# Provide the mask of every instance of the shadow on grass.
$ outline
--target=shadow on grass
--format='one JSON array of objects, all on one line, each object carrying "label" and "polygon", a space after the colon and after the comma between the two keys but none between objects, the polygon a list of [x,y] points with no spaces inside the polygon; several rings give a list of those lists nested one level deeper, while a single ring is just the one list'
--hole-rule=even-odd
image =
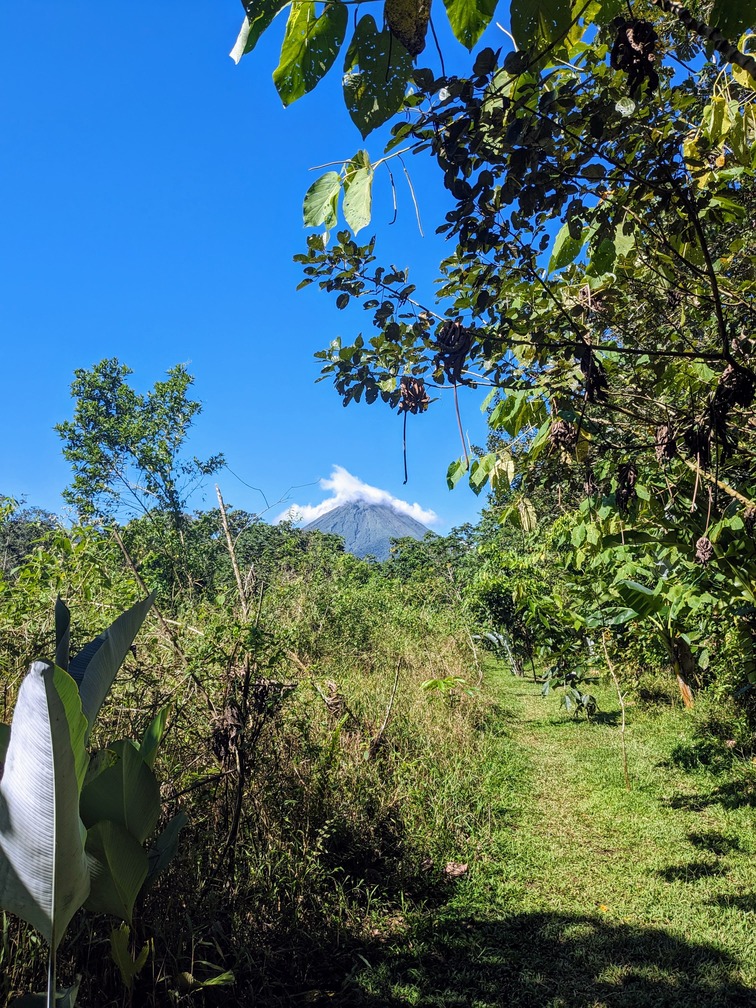
[{"label": "shadow on grass", "polygon": [[717,948],[672,936],[661,930],[612,923],[603,917],[531,912],[500,920],[482,920],[474,917],[428,920],[404,936],[353,948],[354,970],[346,976],[340,988],[310,993],[307,1003],[372,1008],[401,1008],[412,1005],[427,1008],[605,1008],[690,1008],[754,1008],[756,992],[737,981],[737,962]]},{"label": "shadow on grass", "polygon": [[702,878],[726,874],[726,869],[717,862],[710,862],[694,861],[686,864],[670,866],[655,873],[666,882],[683,881],[694,881]]},{"label": "shadow on grass", "polygon": [[677,795],[669,801],[670,808],[682,808],[697,811],[715,804],[720,804],[724,808],[730,810],[746,807],[756,807],[756,782],[750,780],[734,780],[723,784],[705,793],[698,793],[690,795]]},{"label": "shadow on grass", "polygon": [[[734,896],[725,894],[714,897],[709,903],[743,912],[748,912],[752,913],[756,912],[756,893],[751,893]],[[756,996],[754,1000],[756,1004]]]},{"label": "shadow on grass", "polygon": [[700,849],[708,851],[718,856],[726,855],[733,852],[742,850],[742,846],[739,840],[725,835],[717,831],[708,831],[701,833],[693,833],[689,834],[688,839],[691,844]]}]

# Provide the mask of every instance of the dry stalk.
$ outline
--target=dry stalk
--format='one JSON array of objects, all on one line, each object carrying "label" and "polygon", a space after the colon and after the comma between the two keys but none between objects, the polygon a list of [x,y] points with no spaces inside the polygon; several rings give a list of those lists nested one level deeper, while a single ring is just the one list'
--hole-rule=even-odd
[{"label": "dry stalk", "polygon": [[245,589],[237,559],[233,541],[228,524],[226,507],[221,494],[220,487],[216,484],[215,488],[220,510],[221,521],[226,541],[227,549],[230,557],[238,591],[242,613],[245,623],[248,619],[248,608]]}]

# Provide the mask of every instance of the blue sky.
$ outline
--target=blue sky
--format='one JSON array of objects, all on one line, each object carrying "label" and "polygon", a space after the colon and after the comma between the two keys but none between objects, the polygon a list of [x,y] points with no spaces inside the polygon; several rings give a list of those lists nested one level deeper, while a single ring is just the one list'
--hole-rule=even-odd
[{"label": "blue sky", "polygon": [[[185,363],[195,378],[194,395],[204,403],[188,448],[201,458],[222,451],[231,469],[217,474],[224,496],[232,505],[256,512],[262,507],[259,486],[271,503],[288,495],[288,503],[317,506],[333,492],[334,467],[387,494],[437,512],[439,532],[474,518],[483,502],[465,487],[448,492],[444,472],[461,451],[451,400],[434,405],[426,416],[408,418],[409,482],[403,487],[400,417],[379,404],[344,407],[328,383],[314,384],[319,372],[312,354],[338,335],[371,334],[367,312],[338,312],[329,296],[312,289],[294,293],[302,274],[291,259],[305,244],[300,205],[315,166],[349,157],[365,145],[375,160],[383,152],[380,138],[362,141],[342,105],[339,73],[285,111],[271,82],[284,23],[236,68],[228,56],[243,17],[239,0],[135,1],[122,6],[75,0],[59,5],[27,0],[22,4],[4,4],[0,16],[1,127],[5,154],[0,165],[0,228],[3,252],[0,299],[4,365],[0,374],[0,492],[63,514],[60,492],[70,477],[53,424],[72,416],[72,371],[113,355],[134,369],[133,384],[144,392],[175,363]],[[389,227],[393,214],[387,175],[377,181],[374,220],[383,259],[408,267],[427,299],[444,243],[432,233],[444,216],[445,196],[436,173],[418,157],[409,161],[427,237],[421,239],[401,172],[396,172],[400,219]],[[473,444],[485,442],[480,393],[462,395],[463,422]],[[194,508],[214,505],[213,483],[191,501]],[[494,28],[492,45],[504,38]]]}]

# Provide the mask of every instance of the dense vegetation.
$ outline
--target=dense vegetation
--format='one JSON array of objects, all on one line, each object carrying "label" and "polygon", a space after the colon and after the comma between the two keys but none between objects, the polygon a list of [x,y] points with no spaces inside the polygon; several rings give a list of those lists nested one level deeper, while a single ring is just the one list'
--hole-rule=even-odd
[{"label": "dense vegetation", "polygon": [[[385,564],[356,560],[335,541],[226,507],[190,514],[188,492],[224,462],[187,457],[185,438],[201,405],[188,397],[192,377],[179,365],[143,397],[129,388],[129,368],[112,359],[75,373],[73,418],[57,426],[74,475],[65,495],[81,520],[74,527],[5,499],[0,514],[0,665],[4,684],[0,736],[0,893],[6,908],[0,941],[1,995],[6,1000],[44,985],[48,946],[57,947],[62,1003],[81,1005],[214,1003],[265,1004],[618,1006],[749,1003],[756,988],[756,962],[747,924],[753,912],[756,572],[754,480],[753,203],[756,148],[752,7],[724,0],[698,5],[702,22],[670,0],[619,3],[513,2],[509,52],[482,49],[463,78],[419,66],[431,5],[386,3],[386,28],[360,16],[346,57],[346,107],[365,135],[395,117],[386,157],[401,144],[436,161],[452,207],[439,228],[450,240],[437,295],[421,296],[401,269],[377,266],[376,240],[359,245],[352,236],[368,224],[374,170],[365,151],[315,182],[305,198],[305,223],[330,230],[341,207],[351,232],[313,235],[300,259],[307,282],[367,309],[375,335],[332,344],[318,356],[344,401],[382,401],[406,415],[427,412],[433,393],[488,386],[491,438],[485,449],[468,446],[448,475],[491,495],[480,524],[441,537],[399,542]],[[68,748],[67,834],[78,872],[58,931],[25,896],[11,812],[24,809],[22,759],[34,688],[62,715],[44,723]],[[347,34],[346,6],[292,4],[276,83],[286,103],[310,90],[331,67]],[[471,49],[494,14],[494,4],[468,0],[446,5],[455,37]],[[101,813],[117,775],[144,782],[143,822]],[[249,52],[284,3],[248,4],[236,56]],[[92,701],[100,646],[124,669]],[[88,643],[122,613],[134,632],[150,609],[135,643],[122,632]]]},{"label": "dense vegetation", "polygon": [[[172,863],[138,896],[128,937],[129,954],[141,961],[130,996],[135,1004],[220,1003],[229,984],[238,1003],[261,1003],[458,1004],[467,984],[474,1004],[498,1004],[495,985],[511,981],[514,1003],[530,1004],[526,979],[498,966],[496,984],[462,961],[492,927],[513,940],[516,911],[529,928],[571,928],[572,911],[513,896],[532,851],[513,854],[506,838],[524,816],[536,847],[553,835],[553,822],[539,821],[533,795],[545,782],[518,745],[523,672],[532,683],[529,715],[559,725],[547,787],[563,787],[570,802],[610,803],[602,816],[636,816],[639,801],[654,830],[673,779],[685,808],[696,808],[696,781],[710,781],[711,801],[744,810],[701,836],[719,835],[746,859],[755,841],[745,824],[754,800],[752,705],[733,633],[709,629],[710,663],[696,674],[696,706],[684,716],[670,661],[653,626],[586,632],[574,605],[589,594],[579,572],[563,567],[560,520],[534,534],[498,525],[495,507],[478,526],[422,542],[402,541],[383,565],[345,555],[338,540],[285,526],[269,526],[233,509],[186,516],[184,569],[175,571],[168,532],[157,514],[108,527],[40,525],[38,515],[6,507],[3,540],[27,543],[17,565],[6,569],[0,601],[4,708],[0,717],[8,722],[20,677],[31,658],[54,653],[53,602],[63,588],[72,607],[72,653],[144,593],[143,579],[158,597],[100,715],[91,745],[140,736],[158,713],[168,707],[167,730],[156,761],[163,827],[182,809],[188,818]],[[110,947],[117,920],[85,911],[76,914],[59,951],[60,987],[82,974],[78,1005],[122,1004],[126,988]],[[1,952],[4,997],[43,986],[46,950],[28,926],[7,914]],[[727,1005],[756,978],[756,963],[731,961],[734,943],[716,939],[718,923],[701,933]],[[406,962],[410,946],[434,960],[440,941],[457,947],[445,981],[457,994],[434,987],[433,968],[421,982]],[[593,855],[583,849],[559,853],[527,883],[546,893],[564,858],[582,863]],[[600,902],[620,901],[622,862],[607,867]],[[657,923],[683,943],[685,914]],[[647,791],[659,761],[667,763],[667,789]],[[473,931],[460,947],[460,917],[476,921]],[[602,953],[619,955],[622,924]],[[580,770],[569,768],[573,746],[585,747]],[[571,893],[575,915],[585,923],[585,900]],[[620,736],[618,688],[630,725]],[[716,891],[725,902],[741,868]],[[659,870],[676,854],[655,847]],[[624,790],[621,740],[633,790]],[[679,948],[662,970],[694,954]],[[632,927],[647,925],[640,906],[632,911]],[[500,895],[501,871],[515,873]],[[587,769],[595,746],[596,775]],[[590,972],[576,989],[591,988]],[[573,991],[564,1004],[583,1003]],[[444,927],[431,939],[432,920]]]}]

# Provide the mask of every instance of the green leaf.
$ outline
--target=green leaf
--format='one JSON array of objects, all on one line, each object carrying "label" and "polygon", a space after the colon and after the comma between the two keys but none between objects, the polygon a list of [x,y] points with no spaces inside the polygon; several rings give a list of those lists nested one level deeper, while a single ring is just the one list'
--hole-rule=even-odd
[{"label": "green leaf", "polygon": [[244,5],[247,11],[234,47],[229,54],[232,60],[238,65],[242,57],[253,50],[262,34],[270,25],[278,13],[288,4],[291,0],[254,0],[248,5]]},{"label": "green leaf", "polygon": [[158,747],[165,733],[167,721],[170,710],[170,705],[165,705],[157,714],[143,734],[139,748],[139,752],[146,764],[151,768],[153,767]]},{"label": "green leaf", "polygon": [[84,741],[87,724],[76,685],[68,674],[48,662],[34,662],[21,685],[13,715],[4,771],[0,785],[0,905],[34,926],[44,936],[54,954],[70,920],[86,898],[90,886],[79,813],[79,796],[88,761]]},{"label": "green leaf", "polygon": [[756,26],[756,0],[714,0],[710,16],[709,23],[720,31],[730,40],[737,39],[741,33],[747,29]]},{"label": "green leaf", "polygon": [[348,163],[344,183],[343,213],[347,223],[355,234],[369,223],[371,218],[372,182],[374,174],[367,151],[362,150]]},{"label": "green leaf", "polygon": [[334,171],[330,171],[319,177],[310,187],[305,195],[303,206],[303,219],[306,227],[317,227],[324,226],[329,229],[335,226],[337,222],[337,202],[342,182],[340,174]]},{"label": "green leaf", "polygon": [[569,224],[565,223],[560,229],[553,244],[548,268],[549,272],[563,268],[573,262],[579,255],[583,247],[583,238],[577,240],[570,235]]},{"label": "green leaf", "polygon": [[444,0],[447,15],[455,38],[469,50],[476,44],[485,29],[491,21],[497,5],[497,0]]},{"label": "green leaf", "polygon": [[133,959],[129,950],[130,928],[126,923],[117,928],[112,930],[110,937],[111,955],[119,970],[124,984],[130,992],[132,988],[134,980],[146,963],[151,946],[151,941],[146,942],[135,959]]},{"label": "green leaf", "polygon": [[95,913],[108,913],[130,923],[136,898],[147,876],[148,870],[148,855],[134,836],[119,823],[104,820],[97,823],[88,830],[85,848],[90,869],[91,889],[84,907]]},{"label": "green leaf", "polygon": [[344,66],[344,97],[350,116],[364,138],[371,132],[390,118],[401,108],[413,67],[412,57],[398,39],[394,38],[388,29],[378,32],[374,18],[370,15],[364,15],[358,23],[348,49]]},{"label": "green leaf", "polygon": [[166,868],[175,855],[181,830],[188,824],[188,817],[184,811],[180,810],[168,823],[164,830],[153,840],[148,852],[149,869],[146,882],[150,883]]},{"label": "green leaf", "polygon": [[659,592],[659,585],[653,590],[631,580],[626,580],[617,584],[616,588],[625,606],[633,610],[638,618],[642,619],[662,613],[669,608],[668,604]]},{"label": "green leaf", "polygon": [[141,844],[155,828],[160,814],[160,798],[159,787],[154,774],[130,740],[121,740],[108,746],[119,757],[116,763],[102,771],[82,789],[80,803],[81,818],[88,829],[101,820],[108,820],[118,823],[131,833]]},{"label": "green leaf", "polygon": [[314,0],[293,3],[286,27],[279,63],[273,74],[273,81],[285,107],[313,89],[332,66],[344,40],[347,23],[347,6],[339,0],[327,4],[318,17]]},{"label": "green leaf", "polygon": [[88,721],[87,741],[95,719],[122,663],[136,636],[153,601],[152,593],[118,617],[108,629],[87,645],[70,661],[70,675],[78,686],[84,713]]},{"label": "green leaf", "polygon": [[572,20],[572,0],[511,0],[511,30],[520,49],[540,51],[568,33]]},{"label": "green leaf", "polygon": [[447,484],[449,489],[453,489],[468,470],[468,467],[464,459],[459,459],[450,464],[447,471]]}]

